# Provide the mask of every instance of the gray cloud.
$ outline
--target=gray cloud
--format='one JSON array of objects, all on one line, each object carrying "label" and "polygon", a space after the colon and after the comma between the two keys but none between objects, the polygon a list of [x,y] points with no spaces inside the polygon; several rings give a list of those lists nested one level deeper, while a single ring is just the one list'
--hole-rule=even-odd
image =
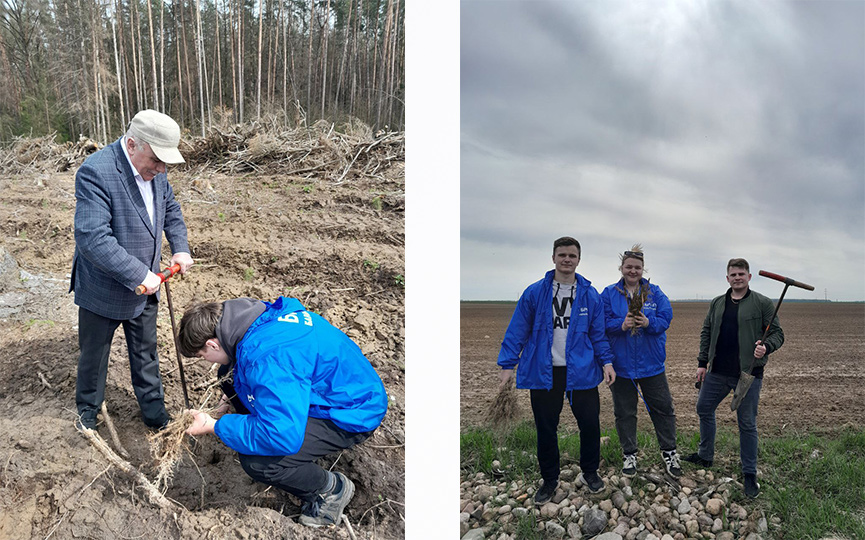
[{"label": "gray cloud", "polygon": [[732,256],[750,257],[752,265],[815,283],[819,291],[797,297],[822,297],[824,286],[832,299],[865,300],[865,86],[865,4],[858,2],[676,2],[670,3],[530,1],[489,2],[464,1],[461,5],[461,292],[463,299],[513,298],[550,265],[549,248],[554,237],[572,233],[585,244],[580,271],[600,288],[617,279],[615,254],[640,240],[658,263],[649,266],[658,283],[674,298],[709,296],[724,291],[723,265]]}]

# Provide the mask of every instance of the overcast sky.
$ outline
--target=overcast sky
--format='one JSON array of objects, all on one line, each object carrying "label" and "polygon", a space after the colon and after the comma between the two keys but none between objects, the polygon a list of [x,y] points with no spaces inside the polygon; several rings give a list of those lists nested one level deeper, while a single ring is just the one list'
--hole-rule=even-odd
[{"label": "overcast sky", "polygon": [[790,287],[786,298],[850,300],[865,299],[865,1],[844,1],[488,1],[462,1],[460,11],[460,228],[461,300],[516,300],[524,289],[551,268],[552,240],[563,235],[575,236],[583,246],[579,270],[599,291],[619,279],[617,254],[639,241],[645,246],[647,276],[673,299],[710,298],[726,291],[725,264],[731,257],[745,257],[751,263],[752,288],[777,299],[784,285],[756,275],[760,268],[816,286],[814,293]]}]

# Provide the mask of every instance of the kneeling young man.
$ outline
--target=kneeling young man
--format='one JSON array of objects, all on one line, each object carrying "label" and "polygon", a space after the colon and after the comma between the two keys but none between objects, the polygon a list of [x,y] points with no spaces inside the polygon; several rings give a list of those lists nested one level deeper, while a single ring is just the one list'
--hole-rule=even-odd
[{"label": "kneeling young man", "polygon": [[[367,439],[381,423],[386,411],[388,400],[382,381],[356,344],[347,336],[317,314],[306,311],[299,300],[281,297],[272,303],[246,298],[194,305],[186,311],[180,323],[179,346],[183,356],[201,358],[220,365],[219,374],[223,390],[238,414],[225,414],[217,420],[204,412],[192,410],[195,420],[187,431],[189,435],[216,434],[222,442],[238,452],[243,469],[255,480],[292,493],[303,501],[301,524],[315,527],[336,524],[354,493],[354,484],[343,473],[326,471],[314,462],[323,456],[349,448]],[[216,412],[225,412],[228,408],[225,402]]]}]

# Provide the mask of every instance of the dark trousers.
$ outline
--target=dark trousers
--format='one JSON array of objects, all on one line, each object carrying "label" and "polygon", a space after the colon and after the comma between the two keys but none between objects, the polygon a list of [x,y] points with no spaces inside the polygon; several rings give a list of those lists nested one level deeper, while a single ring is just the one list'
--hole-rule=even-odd
[{"label": "dark trousers", "polygon": [[163,425],[169,418],[164,405],[164,396],[156,345],[156,317],[159,304],[154,296],[149,296],[144,311],[137,317],[130,320],[116,320],[103,317],[80,307],[78,312],[80,354],[78,364],[76,387],[76,404],[79,415],[85,419],[95,419],[104,398],[111,344],[116,328],[122,324],[128,348],[132,385],[146,425],[157,427]]},{"label": "dark trousers", "polygon": [[577,390],[566,392],[566,367],[553,367],[553,388],[549,390],[530,390],[530,398],[537,431],[537,454],[542,478],[546,481],[557,481],[560,471],[560,457],[558,445],[557,430],[565,396],[569,399],[571,409],[577,421],[580,433],[580,467],[585,474],[598,471],[600,459],[600,431],[599,414],[600,410],[599,393],[597,387],[587,390]]},{"label": "dark trousers", "polygon": [[622,377],[617,377],[615,382],[610,386],[613,400],[616,428],[624,454],[636,454],[638,449],[637,442],[637,409],[639,405],[637,384],[648,409],[661,451],[676,450],[676,419],[674,407],[665,372],[657,375],[640,379],[629,379]]},{"label": "dark trousers", "polygon": [[327,472],[314,462],[325,456],[351,447],[367,439],[374,432],[354,433],[343,430],[329,420],[319,419],[309,417],[303,443],[298,453],[286,456],[261,456],[238,454],[243,470],[256,481],[277,487],[294,495],[304,501],[312,501],[326,486],[328,479]]}]

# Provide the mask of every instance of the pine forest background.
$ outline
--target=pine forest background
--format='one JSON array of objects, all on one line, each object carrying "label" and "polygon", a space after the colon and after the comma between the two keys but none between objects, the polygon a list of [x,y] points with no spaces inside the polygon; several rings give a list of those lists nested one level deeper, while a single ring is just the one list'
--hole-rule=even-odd
[{"label": "pine forest background", "polygon": [[189,135],[204,135],[209,127],[265,120],[291,126],[311,125],[317,118],[337,122],[357,118],[375,129],[404,130],[404,8],[403,0],[200,0],[0,0],[0,141],[7,142],[17,136],[42,136],[56,133],[58,141],[77,140],[80,134],[108,143],[121,134],[134,113],[145,108],[157,109],[173,117]]}]

